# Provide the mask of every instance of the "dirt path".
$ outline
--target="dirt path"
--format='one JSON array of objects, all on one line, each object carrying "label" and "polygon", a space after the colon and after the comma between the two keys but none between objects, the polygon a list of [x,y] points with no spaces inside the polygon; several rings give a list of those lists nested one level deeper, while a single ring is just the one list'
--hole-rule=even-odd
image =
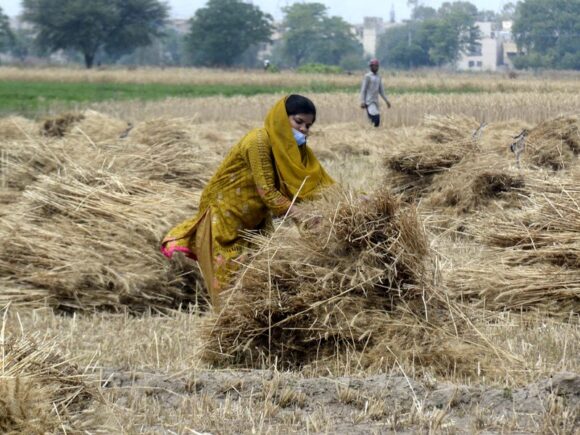
[{"label": "dirt path", "polygon": [[[252,415],[252,411],[268,418],[268,427],[275,428],[274,432],[328,432],[356,434],[390,431],[406,432],[437,429],[452,433],[477,432],[540,432],[575,433],[579,428],[580,390],[580,375],[569,373],[558,373],[547,379],[515,389],[488,388],[432,382],[420,382],[401,376],[378,375],[365,378],[342,377],[336,378],[304,378],[295,374],[256,370],[240,371],[198,370],[187,376],[170,376],[159,373],[136,373],[108,370],[103,373],[103,387],[115,404],[127,409],[140,396],[153,400],[162,408],[179,409],[197,402],[211,403],[210,409],[223,414],[228,422],[227,426],[213,424],[211,418],[193,422],[196,431],[227,433],[237,433],[251,430],[245,417],[239,412],[239,422],[233,414],[227,418],[225,409],[238,403]],[[163,431],[161,426],[152,432]]]}]

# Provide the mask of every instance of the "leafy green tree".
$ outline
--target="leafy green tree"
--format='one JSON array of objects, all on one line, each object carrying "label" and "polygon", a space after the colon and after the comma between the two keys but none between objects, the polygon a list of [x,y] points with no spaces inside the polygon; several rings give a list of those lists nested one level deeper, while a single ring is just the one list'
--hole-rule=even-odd
[{"label": "leafy green tree", "polygon": [[501,22],[501,15],[492,10],[481,10],[477,12],[476,21],[487,22]]},{"label": "leafy green tree", "polygon": [[320,3],[295,3],[282,9],[285,15],[283,22],[283,35],[281,44],[278,48],[283,63],[290,66],[295,67],[308,63],[319,63],[329,65],[352,64],[352,57],[357,55],[361,62],[363,58],[363,51],[362,46],[353,33],[349,24],[340,17],[327,17],[327,7]]},{"label": "leafy green tree", "polygon": [[251,46],[240,55],[236,60],[235,66],[247,69],[254,69],[259,68],[259,69],[264,67],[263,59],[258,58],[260,51],[265,47],[261,44],[256,44]]},{"label": "leafy green tree", "polygon": [[269,42],[273,30],[272,23],[273,19],[271,15],[263,13],[258,7],[239,0],[209,0],[206,7],[198,9],[191,21],[190,32],[188,36],[188,46],[194,64],[208,66],[230,67],[238,60],[238,58],[252,46],[262,42]]},{"label": "leafy green tree", "polygon": [[[446,61],[451,63],[456,61],[461,53],[467,53],[476,51],[480,46],[479,40],[480,38],[479,29],[474,25],[478,15],[477,7],[467,1],[457,1],[452,3],[446,2],[442,4],[438,11],[438,16],[442,22],[441,25],[444,30],[439,32],[440,38],[438,42],[440,48],[437,52],[442,54]],[[452,36],[444,33],[449,32]]]},{"label": "leafy green tree", "polygon": [[166,60],[166,64],[177,66],[181,66],[185,65],[184,56],[186,49],[186,37],[182,34],[174,29],[167,29],[164,36],[162,38]]},{"label": "leafy green tree", "polygon": [[416,21],[422,21],[427,19],[431,19],[436,18],[437,12],[434,8],[420,5],[417,5],[412,11],[411,20]]},{"label": "leafy green tree", "polygon": [[514,3],[512,2],[508,2],[503,5],[499,14],[500,19],[503,20],[513,20],[515,16],[515,11],[516,7]]},{"label": "leafy green tree", "polygon": [[526,0],[517,4],[514,23],[512,29],[518,48],[527,54],[515,59],[515,67],[538,67],[576,69],[580,69],[580,0]]},{"label": "leafy green tree", "polygon": [[117,59],[113,58],[111,60],[123,65],[145,65],[168,66],[181,66],[185,64],[183,60],[185,36],[172,27],[166,27],[162,36],[158,38],[154,38],[151,44],[135,49],[132,52]]},{"label": "leafy green tree", "polygon": [[338,65],[342,62],[344,58],[350,55],[359,55],[362,59],[363,51],[362,46],[352,32],[352,26],[340,17],[334,16],[323,19],[322,24],[322,36],[317,40],[316,49],[314,54],[320,63],[331,65]]},{"label": "leafy green tree", "polygon": [[160,36],[167,16],[167,5],[156,0],[22,0],[23,10],[23,18],[34,25],[37,31],[36,41],[44,50],[53,51],[61,49],[71,49],[82,53],[86,67],[91,68],[94,63],[96,54],[101,50],[113,55],[121,55],[141,46],[149,45],[154,37]]},{"label": "leafy green tree", "polygon": [[0,50],[4,50],[12,45],[14,40],[14,36],[11,30],[8,16],[4,14],[2,9],[0,6]]},{"label": "leafy green tree", "polygon": [[10,50],[13,55],[20,60],[24,61],[27,56],[32,55],[41,55],[38,48],[34,42],[34,35],[30,29],[23,28],[19,28],[14,31],[14,36],[13,43]]},{"label": "leafy green tree", "polygon": [[379,40],[377,52],[382,64],[386,66],[397,68],[408,69],[412,68],[434,66],[429,56],[429,49],[431,45],[428,35],[431,26],[416,22],[412,22],[402,26],[394,27],[386,31]]},{"label": "leafy green tree", "polygon": [[281,50],[286,62],[293,66],[297,66],[303,63],[315,62],[314,57],[321,44],[319,39],[322,35],[323,20],[326,18],[326,6],[320,3],[311,3],[299,4],[297,3],[282,9],[285,15],[283,23],[283,34]]},{"label": "leafy green tree", "polygon": [[479,47],[479,31],[475,25],[475,21],[478,14],[477,8],[469,2],[458,1],[453,3],[446,2],[435,12],[432,8],[424,7],[414,3],[413,20],[404,26],[388,30],[379,41],[378,53],[385,63],[395,67],[408,68],[430,66],[438,66],[454,63],[462,52],[475,52]]},{"label": "leafy green tree", "polygon": [[439,19],[435,19],[424,22],[421,29],[423,33],[429,33],[431,36],[431,42],[428,49],[429,59],[435,65],[440,66],[454,62],[458,58],[460,53],[459,38],[458,32],[454,28],[453,24],[448,21]]}]

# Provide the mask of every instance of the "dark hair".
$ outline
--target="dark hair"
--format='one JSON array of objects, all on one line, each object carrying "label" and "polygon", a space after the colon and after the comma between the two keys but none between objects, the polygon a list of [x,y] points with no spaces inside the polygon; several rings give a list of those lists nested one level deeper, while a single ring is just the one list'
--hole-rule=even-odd
[{"label": "dark hair", "polygon": [[316,120],[316,108],[313,102],[309,99],[303,96],[295,94],[291,94],[286,98],[285,105],[286,111],[288,115],[307,114],[311,114]]}]

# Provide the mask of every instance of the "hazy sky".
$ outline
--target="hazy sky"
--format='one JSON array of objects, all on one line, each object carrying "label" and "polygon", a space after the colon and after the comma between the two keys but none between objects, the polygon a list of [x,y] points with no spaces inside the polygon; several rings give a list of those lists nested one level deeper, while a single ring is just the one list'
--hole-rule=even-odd
[{"label": "hazy sky", "polygon": [[[396,21],[409,18],[410,12],[407,6],[407,0],[317,0],[317,2],[325,4],[329,9],[329,14],[341,16],[350,23],[361,23],[364,16],[377,16],[388,19],[391,6],[394,6]],[[169,0],[170,15],[175,18],[190,18],[194,14],[196,9],[202,7],[206,4],[206,0]],[[285,6],[296,2],[291,0],[253,0],[253,4],[259,7],[265,12],[269,13],[277,19],[281,18],[282,14],[280,9]],[[478,9],[499,11],[508,0],[470,0]],[[0,5],[6,15],[13,16],[18,15],[21,10],[20,6],[21,0],[0,0]],[[438,8],[445,0],[421,0],[422,5]]]}]

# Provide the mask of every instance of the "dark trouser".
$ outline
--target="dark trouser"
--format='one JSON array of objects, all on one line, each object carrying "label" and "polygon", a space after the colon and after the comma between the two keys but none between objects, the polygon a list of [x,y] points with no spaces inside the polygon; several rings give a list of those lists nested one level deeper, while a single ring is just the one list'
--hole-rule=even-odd
[{"label": "dark trouser", "polygon": [[380,114],[375,115],[371,115],[367,109],[367,114],[370,121],[374,126],[375,127],[379,127],[380,123]]}]

